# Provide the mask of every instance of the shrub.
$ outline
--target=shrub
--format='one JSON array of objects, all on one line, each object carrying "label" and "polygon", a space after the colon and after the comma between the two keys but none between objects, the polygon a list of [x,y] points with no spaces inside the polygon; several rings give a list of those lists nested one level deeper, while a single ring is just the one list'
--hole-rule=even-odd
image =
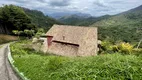
[{"label": "shrub", "polygon": [[131,54],[133,50],[133,45],[129,44],[130,43],[121,42],[115,45],[114,45],[108,41],[103,41],[99,47],[100,47],[100,49],[99,53],[103,54],[106,53],[112,53],[117,52],[125,54]]},{"label": "shrub", "polygon": [[113,45],[112,48],[113,52],[118,52],[119,50],[117,45]]},{"label": "shrub", "polygon": [[102,41],[102,42],[99,46],[99,53],[101,54],[108,53],[112,53],[112,43],[111,43],[108,41]]},{"label": "shrub", "polygon": [[133,46],[132,45],[128,43],[123,42],[117,45],[117,50],[122,53],[127,54],[131,54],[133,49]]}]

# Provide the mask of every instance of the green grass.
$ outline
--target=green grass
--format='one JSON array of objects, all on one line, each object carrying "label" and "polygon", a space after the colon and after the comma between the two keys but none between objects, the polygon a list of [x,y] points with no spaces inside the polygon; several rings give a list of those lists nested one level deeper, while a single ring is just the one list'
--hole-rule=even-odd
[{"label": "green grass", "polygon": [[22,43],[16,43],[12,45],[11,46],[12,54],[15,61],[14,65],[17,66],[20,71],[24,73],[25,76],[32,80],[95,80],[93,79],[100,80],[141,80],[142,78],[142,56],[130,55],[122,55],[118,53],[114,54],[106,54],[97,56],[87,57],[66,57],[51,55],[44,55],[40,53],[42,52],[37,52],[31,49],[25,48],[23,47],[24,43],[27,43],[29,44],[29,42],[26,42]]}]

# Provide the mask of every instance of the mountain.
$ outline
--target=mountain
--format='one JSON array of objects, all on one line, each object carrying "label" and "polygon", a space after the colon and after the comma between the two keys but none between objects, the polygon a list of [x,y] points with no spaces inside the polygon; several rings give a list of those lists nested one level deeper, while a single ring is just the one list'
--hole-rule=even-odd
[{"label": "mountain", "polygon": [[113,42],[119,41],[122,40],[120,41],[131,42],[138,42],[142,37],[142,30],[140,30],[142,27],[142,5],[138,7],[127,11],[116,15],[112,16],[111,17],[97,22],[90,26],[94,26],[98,27],[99,31],[99,39],[103,40],[106,39],[111,40]]},{"label": "mountain", "polygon": [[40,11],[36,10],[32,10],[25,8],[23,8],[24,12],[31,18],[32,23],[36,25],[36,26],[41,28],[48,29],[54,24],[63,24],[53,18],[49,17],[50,16],[46,16]]},{"label": "mountain", "polygon": [[81,17],[77,15],[68,15],[70,16],[65,16],[59,19],[58,20],[63,23],[69,25],[77,25],[77,23],[78,23],[85,19],[86,18]]},{"label": "mountain", "polygon": [[77,13],[72,15],[76,15],[83,18],[87,18],[91,17],[91,15],[86,13]]},{"label": "mountain", "polygon": [[69,16],[65,16],[59,19],[58,20],[63,23],[68,25],[72,25],[83,26],[88,26],[94,23],[103,19],[105,19],[111,16],[107,15],[106,15],[99,17],[95,17],[89,16],[91,17],[88,16],[84,17],[77,15],[71,15]]},{"label": "mountain", "polygon": [[89,14],[77,12],[59,12],[57,13],[47,14],[51,17],[57,19],[59,19],[66,16],[70,16],[75,15],[86,18],[90,17],[92,15]]},{"label": "mountain", "polygon": [[142,9],[142,5],[141,5],[136,8],[132,9],[126,12],[138,11],[140,10],[141,12]]}]

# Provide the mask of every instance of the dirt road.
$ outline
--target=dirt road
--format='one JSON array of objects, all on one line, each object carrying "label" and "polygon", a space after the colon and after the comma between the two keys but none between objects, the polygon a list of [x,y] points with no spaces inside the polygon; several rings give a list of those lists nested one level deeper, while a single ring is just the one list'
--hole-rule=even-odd
[{"label": "dirt road", "polygon": [[0,80],[20,80],[17,76],[12,69],[7,57],[7,45],[9,44],[4,44],[6,45],[2,45],[4,46],[0,48]]}]

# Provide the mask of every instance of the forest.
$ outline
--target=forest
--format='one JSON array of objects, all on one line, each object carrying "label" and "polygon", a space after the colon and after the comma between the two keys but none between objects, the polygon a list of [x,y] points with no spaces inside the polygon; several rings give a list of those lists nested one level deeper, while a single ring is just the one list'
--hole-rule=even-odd
[{"label": "forest", "polygon": [[[24,30],[31,30],[35,32],[37,32],[38,29],[41,28],[45,29],[46,31],[54,24],[61,24],[61,23],[52,18],[49,17],[44,15],[42,12],[36,10],[32,10],[25,8],[23,8],[18,6],[12,5],[5,5],[2,7],[0,7],[0,33],[3,34],[13,34],[13,30],[17,30],[22,32],[23,31],[24,33]],[[23,35],[25,35],[25,33],[20,34]]]}]

